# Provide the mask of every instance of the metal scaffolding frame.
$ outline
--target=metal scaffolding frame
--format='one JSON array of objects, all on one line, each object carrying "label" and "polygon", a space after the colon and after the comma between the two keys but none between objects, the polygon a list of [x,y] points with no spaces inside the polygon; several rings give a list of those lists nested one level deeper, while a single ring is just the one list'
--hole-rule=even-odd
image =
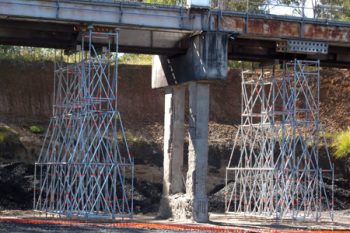
[{"label": "metal scaffolding frame", "polygon": [[134,163],[128,149],[125,133],[117,105],[118,53],[118,31],[112,32],[93,32],[93,27],[89,27],[89,30],[81,35],[81,44],[78,48],[79,62],[73,63],[56,62],[54,74],[54,100],[53,113],[39,158],[35,166],[34,197],[34,210],[50,214],[56,214],[74,217],[132,218],[133,210],[133,191]]},{"label": "metal scaffolding frame", "polygon": [[[232,151],[226,171],[226,184],[225,209],[227,213],[273,217],[279,219],[287,218],[318,221],[323,217],[328,217],[333,221],[333,201],[334,167],[331,161],[326,141],[319,120],[320,65],[319,61],[309,61],[296,60],[284,63],[282,72],[275,71],[275,67],[257,72],[247,71],[242,73],[242,107],[241,124],[236,135]],[[326,150],[326,158],[322,165],[328,167],[320,168],[319,148],[322,144]],[[332,180],[332,187],[327,190],[324,181],[324,176]],[[325,210],[330,215],[324,215]]]}]

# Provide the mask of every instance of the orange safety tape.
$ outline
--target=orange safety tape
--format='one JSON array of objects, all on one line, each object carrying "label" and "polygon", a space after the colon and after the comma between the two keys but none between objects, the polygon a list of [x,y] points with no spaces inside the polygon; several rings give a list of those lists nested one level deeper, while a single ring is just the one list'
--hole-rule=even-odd
[{"label": "orange safety tape", "polygon": [[295,233],[299,232],[312,233],[341,233],[350,232],[350,230],[340,230],[336,231],[326,230],[302,230],[294,229],[296,230],[276,229],[260,229],[232,227],[210,226],[204,226],[184,224],[172,224],[150,223],[127,222],[109,223],[90,223],[75,221],[60,220],[38,219],[28,219],[12,218],[8,218],[0,217],[0,222],[5,222],[26,224],[41,225],[51,225],[84,226],[106,227],[127,228],[150,229],[185,230],[197,231],[218,232],[231,232],[235,233],[256,232],[282,233]]}]

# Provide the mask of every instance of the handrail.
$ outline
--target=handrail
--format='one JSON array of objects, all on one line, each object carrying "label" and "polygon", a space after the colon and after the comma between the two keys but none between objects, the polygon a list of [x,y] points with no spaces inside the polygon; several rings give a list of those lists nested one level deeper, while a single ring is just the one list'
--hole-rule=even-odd
[{"label": "handrail", "polygon": [[[252,14],[267,14],[274,15],[293,16],[305,18],[321,19],[340,20],[350,20],[350,5],[346,8],[337,4],[332,1],[328,4],[322,4],[320,0],[310,0],[312,1],[300,0],[300,4],[293,3],[287,4],[280,0],[211,0],[210,9],[214,9],[226,11],[242,12]],[[178,7],[187,7],[187,0],[82,0],[84,1],[93,2],[116,3],[131,3],[149,5],[154,5]]]},{"label": "handrail", "polygon": [[346,7],[334,3],[334,1],[329,1],[332,3],[326,4],[322,4],[320,0],[305,1],[300,0],[298,4],[294,3],[287,4],[282,2],[281,0],[212,0],[212,4],[211,7],[215,9],[219,9],[227,11],[236,11],[243,12],[251,14],[255,13],[260,14],[281,15],[286,16],[293,16],[305,18],[321,19],[340,20],[349,20],[350,14],[350,4]]}]

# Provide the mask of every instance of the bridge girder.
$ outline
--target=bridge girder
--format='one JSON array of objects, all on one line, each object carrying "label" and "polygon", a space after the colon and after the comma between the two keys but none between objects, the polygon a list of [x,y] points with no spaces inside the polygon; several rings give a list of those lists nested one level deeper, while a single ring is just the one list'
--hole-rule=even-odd
[{"label": "bridge girder", "polygon": [[[158,54],[172,56],[185,53],[188,47],[189,37],[196,35],[204,31],[212,31],[225,32],[229,35],[234,34],[235,38],[229,42],[228,59],[260,61],[274,59],[289,59],[295,57],[309,59],[320,59],[322,65],[333,66],[350,67],[350,23],[346,22],[325,21],[284,16],[262,15],[248,15],[237,12],[223,12],[215,10],[194,10],[177,7],[154,6],[135,3],[106,3],[76,0],[70,1],[38,0],[0,0],[0,44],[71,49],[75,47],[80,29],[92,24],[101,27],[120,29],[120,52]],[[329,52],[325,55],[295,54],[276,53],[276,43],[281,40],[287,40],[294,39],[312,41],[323,41],[329,44]]]}]

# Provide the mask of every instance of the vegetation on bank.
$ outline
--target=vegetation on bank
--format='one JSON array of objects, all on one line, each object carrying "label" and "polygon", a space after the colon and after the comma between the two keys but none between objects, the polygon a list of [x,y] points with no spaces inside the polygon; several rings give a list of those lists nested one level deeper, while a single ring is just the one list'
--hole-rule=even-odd
[{"label": "vegetation on bank", "polygon": [[[29,62],[32,61],[54,61],[61,58],[65,61],[70,62],[74,62],[74,56],[70,56],[64,55],[63,51],[59,50],[43,48],[38,48],[18,46],[8,46],[0,45],[0,60],[12,60]],[[152,65],[153,56],[145,54],[128,54],[126,53],[119,56],[119,64],[138,65]],[[257,63],[238,61],[234,61],[230,60],[228,64],[230,68],[249,68],[258,67]]]},{"label": "vegetation on bank", "polygon": [[332,147],[334,151],[334,154],[335,158],[344,159],[346,159],[349,163],[350,161],[350,129],[343,131],[335,134],[333,137]]},{"label": "vegetation on bank", "polygon": [[139,65],[151,65],[152,63],[153,56],[152,55],[140,54],[124,54],[120,57],[119,62],[120,64],[124,64]]},{"label": "vegetation on bank", "polygon": [[19,138],[18,134],[11,129],[11,128],[4,126],[0,126],[0,143],[10,144],[17,143],[19,142]]},{"label": "vegetation on bank", "polygon": [[44,132],[44,128],[40,126],[34,125],[32,127],[31,125],[29,129],[32,133],[37,134],[42,134]]},{"label": "vegetation on bank", "polygon": [[[29,62],[32,61],[50,61],[63,60],[67,62],[73,62],[78,58],[74,55],[66,55],[63,50],[46,48],[38,48],[22,46],[18,46],[0,45],[0,60],[12,60]],[[121,53],[119,56],[119,63],[122,64],[145,65],[152,65],[152,55],[140,54],[127,54]]]},{"label": "vegetation on bank", "polygon": [[335,133],[331,136],[332,142],[331,146],[332,148],[332,153],[336,163],[336,170],[342,170],[342,172],[343,176],[348,178],[349,180],[350,178],[350,128],[347,130]]}]

